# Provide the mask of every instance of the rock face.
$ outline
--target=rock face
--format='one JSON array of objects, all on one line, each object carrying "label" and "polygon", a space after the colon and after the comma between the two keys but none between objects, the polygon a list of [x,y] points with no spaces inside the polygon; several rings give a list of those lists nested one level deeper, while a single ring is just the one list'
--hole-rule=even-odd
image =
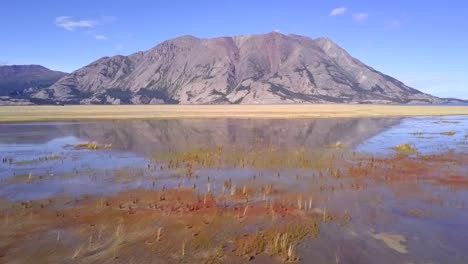
[{"label": "rock face", "polygon": [[268,34],[202,39],[191,36],[185,36],[166,41],[149,50],[125,56],[104,57],[62,78],[48,88],[39,90],[32,95],[36,101],[76,104],[159,104],[165,103],[176,104],[262,104],[297,103],[444,103],[445,100],[418,91],[389,76],[381,73],[354,58],[328,38],[313,39],[296,35],[287,35],[274,32]]},{"label": "rock face", "polygon": [[21,101],[28,98],[30,94],[35,92],[40,89],[48,87],[67,74],[67,73],[51,70],[39,65],[13,65],[9,66],[0,66],[0,97],[4,100],[9,98],[13,101]]}]

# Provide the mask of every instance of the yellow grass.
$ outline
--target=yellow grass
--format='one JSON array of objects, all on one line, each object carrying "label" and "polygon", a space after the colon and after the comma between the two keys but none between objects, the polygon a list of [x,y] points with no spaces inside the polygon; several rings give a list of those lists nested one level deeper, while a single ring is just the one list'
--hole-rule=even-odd
[{"label": "yellow grass", "polygon": [[221,118],[225,117],[242,118],[317,118],[340,117],[389,117],[422,116],[468,115],[468,107],[464,106],[406,106],[384,105],[358,105],[325,104],[321,105],[137,105],[118,105],[114,106],[108,105],[97,106],[93,105],[59,106],[0,106],[0,122],[54,121],[124,119],[147,119],[170,118]]}]

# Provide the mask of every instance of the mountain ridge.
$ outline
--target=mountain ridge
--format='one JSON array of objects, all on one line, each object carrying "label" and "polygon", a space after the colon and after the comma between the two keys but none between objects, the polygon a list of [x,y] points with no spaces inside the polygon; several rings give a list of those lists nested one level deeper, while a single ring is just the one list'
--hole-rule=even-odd
[{"label": "mountain ridge", "polygon": [[314,39],[304,36],[272,32],[266,34],[211,38],[199,38],[188,35],[164,41],[152,48],[125,56],[121,55],[101,58],[61,78],[49,87],[35,91],[29,96],[35,103],[53,104],[57,103],[68,104],[257,104],[332,103],[433,104],[447,103],[448,100],[423,93],[359,61],[330,39],[325,37]]},{"label": "mountain ridge", "polygon": [[0,105],[4,102],[8,102],[13,104],[30,104],[29,95],[40,89],[49,87],[59,79],[68,73],[58,71],[54,71],[40,65],[30,64],[32,65],[0,65]]}]

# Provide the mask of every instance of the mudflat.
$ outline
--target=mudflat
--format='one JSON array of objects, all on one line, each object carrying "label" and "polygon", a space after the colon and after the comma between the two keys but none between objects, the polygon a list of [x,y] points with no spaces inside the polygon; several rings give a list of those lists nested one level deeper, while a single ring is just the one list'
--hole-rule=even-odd
[{"label": "mudflat", "polygon": [[355,117],[393,117],[428,116],[468,115],[468,106],[455,106],[385,105],[356,105],[334,104],[321,104],[319,105],[98,105],[50,106],[6,106],[0,107],[0,122],[19,122],[52,121],[91,120],[136,119],[188,118],[308,118]]}]

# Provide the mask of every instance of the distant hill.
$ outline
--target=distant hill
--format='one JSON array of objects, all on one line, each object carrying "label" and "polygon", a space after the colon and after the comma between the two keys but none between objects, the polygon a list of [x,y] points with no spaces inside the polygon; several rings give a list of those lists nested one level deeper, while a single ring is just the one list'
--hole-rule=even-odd
[{"label": "distant hill", "polygon": [[[63,77],[46,89],[38,89],[28,95],[33,103],[97,104],[267,104],[290,103],[372,103],[395,104],[439,104],[459,101],[439,98],[416,90],[395,79],[368,66],[353,57],[331,40],[327,38],[312,39],[308,37],[296,35],[287,35],[274,32],[266,34],[202,39],[191,36],[185,36],[165,41],[151,49],[125,56],[104,57]],[[53,76],[58,77],[62,72]]]},{"label": "distant hill", "polygon": [[0,95],[2,99],[12,98],[15,99],[29,99],[31,94],[43,88],[49,87],[62,77],[68,74],[67,73],[51,70],[39,65],[12,65],[10,66],[0,66]]}]

